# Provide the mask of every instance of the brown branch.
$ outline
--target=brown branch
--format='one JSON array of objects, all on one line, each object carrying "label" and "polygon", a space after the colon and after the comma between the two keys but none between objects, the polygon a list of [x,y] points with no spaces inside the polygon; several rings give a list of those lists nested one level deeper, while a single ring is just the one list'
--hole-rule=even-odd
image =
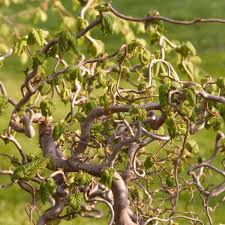
[{"label": "brown branch", "polygon": [[220,23],[224,24],[225,23],[225,19],[213,18],[206,19],[202,18],[198,18],[191,20],[179,20],[171,19],[166,17],[160,16],[149,16],[141,18],[137,18],[129,16],[124,15],[119,12],[115,9],[113,8],[111,4],[109,4],[109,10],[116,16],[124,20],[135,22],[148,22],[157,21],[162,21],[178,25],[190,25],[204,23]]},{"label": "brown branch", "polygon": [[112,186],[112,190],[114,198],[114,205],[113,205],[115,216],[115,224],[118,225],[138,225],[134,222],[133,222],[131,217],[130,216],[130,210],[128,198],[128,191],[123,179],[122,178],[117,172],[115,172]]},{"label": "brown branch", "polygon": [[[102,116],[114,113],[123,112],[129,112],[130,108],[131,110],[132,105],[114,105],[105,110],[103,107],[98,107],[92,110],[87,116],[85,120],[82,125],[81,130],[81,136],[80,141],[78,145],[73,151],[73,158],[75,158],[80,157],[87,147],[90,137],[90,131],[92,124],[94,121],[96,119]],[[157,103],[150,103],[148,104],[140,105],[140,107],[145,109],[148,110],[158,110],[160,109],[160,105]]]},{"label": "brown branch", "polygon": [[[102,17],[98,17],[95,21],[91,22],[88,26],[76,34],[75,37],[78,39],[85,35],[87,32],[93,28],[101,23],[102,19]],[[58,38],[54,38],[56,39],[53,39],[50,41],[43,47],[42,52],[46,53],[54,44],[58,43],[59,39],[58,41]]]},{"label": "brown branch", "polygon": [[119,143],[115,144],[112,149],[112,155],[110,157],[109,162],[109,166],[112,167],[114,163],[118,156],[119,152],[122,148],[123,146],[127,146],[131,144],[132,143],[137,142],[141,137],[142,133],[141,126],[141,122],[139,121],[137,121],[136,125],[137,131],[134,137],[132,137],[128,139],[122,140],[124,141],[119,141]]}]

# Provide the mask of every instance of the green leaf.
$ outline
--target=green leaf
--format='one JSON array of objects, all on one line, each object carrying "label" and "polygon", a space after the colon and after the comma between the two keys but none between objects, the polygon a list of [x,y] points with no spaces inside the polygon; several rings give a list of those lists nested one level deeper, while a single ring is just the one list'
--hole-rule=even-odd
[{"label": "green leaf", "polygon": [[158,91],[159,95],[159,99],[160,105],[163,109],[164,108],[168,105],[168,93],[170,89],[170,84],[166,83],[165,83],[161,85],[160,84]]},{"label": "green leaf", "polygon": [[141,42],[137,40],[133,40],[127,45],[128,49],[128,53],[133,54],[136,49],[138,48],[142,48],[143,47],[141,43],[139,43]]},{"label": "green leaf", "polygon": [[59,40],[58,44],[59,48],[59,54],[61,58],[63,54],[71,49],[73,50],[75,54],[80,55],[80,52],[79,52],[77,40],[74,35],[67,31],[61,31],[58,35]]},{"label": "green leaf", "polygon": [[0,113],[2,113],[7,106],[8,102],[8,98],[5,96],[0,96]]},{"label": "green leaf", "polygon": [[95,76],[96,76],[96,79],[98,83],[98,85],[96,85],[96,88],[101,88],[101,87],[105,88],[106,86],[106,81],[105,76],[106,78],[106,73],[103,71],[98,71]]},{"label": "green leaf", "polygon": [[40,29],[34,29],[34,27],[30,33],[29,31],[27,43],[31,45],[36,44],[40,46],[42,46],[46,43],[46,39],[48,35],[48,32],[44,30]]},{"label": "green leaf", "polygon": [[53,178],[50,177],[50,179],[49,177],[45,183],[46,188],[48,189],[50,194],[51,194],[55,193],[57,186]]},{"label": "green leaf", "polygon": [[40,8],[39,7],[36,13],[35,13],[32,19],[33,19],[33,23],[36,24],[40,22],[44,22],[43,23],[47,21],[48,17],[48,16],[45,11],[44,11]]},{"label": "green leaf", "polygon": [[194,89],[192,88],[185,88],[183,91],[183,95],[186,100],[188,101],[191,106],[195,106],[196,102],[196,94]]},{"label": "green leaf", "polygon": [[49,92],[50,94],[51,89],[51,85],[46,83],[43,83],[38,89],[42,97],[43,96],[44,96],[48,94]]},{"label": "green leaf", "polygon": [[142,50],[139,54],[139,60],[141,64],[141,65],[146,66],[149,62],[150,58],[150,54],[146,49],[142,49]]},{"label": "green leaf", "polygon": [[221,130],[224,126],[224,122],[221,116],[215,116],[211,121],[212,126],[215,132],[216,131]]},{"label": "green leaf", "polygon": [[[152,40],[155,39],[155,37],[160,35],[160,33],[164,31],[164,25],[162,21],[158,20],[152,20],[150,21],[146,21],[144,25],[145,25],[145,30],[149,32],[151,37],[152,44],[157,40]],[[148,12],[147,16],[160,16],[159,12],[156,10],[152,10]],[[154,35],[154,38],[153,37]]]},{"label": "green leaf", "polygon": [[79,171],[74,178],[74,182],[78,185],[89,185],[92,180],[92,176],[87,173],[83,172],[84,171]]},{"label": "green leaf", "polygon": [[101,4],[96,6],[95,9],[100,12],[108,12],[109,10],[109,8],[108,3],[103,3]]},{"label": "green leaf", "polygon": [[47,187],[46,187],[44,183],[41,183],[38,193],[39,195],[39,197],[42,203],[45,204],[48,200],[49,195],[49,191]]},{"label": "green leaf", "polygon": [[39,194],[39,197],[43,204],[45,204],[48,200],[49,195],[51,195],[55,193],[56,189],[56,187],[57,187],[55,182],[53,178],[48,178],[47,180],[42,183],[41,183],[38,194]]},{"label": "green leaf", "polygon": [[194,47],[191,42],[188,41],[188,42],[182,44],[178,47],[175,49],[177,53],[178,53],[185,57],[190,56],[194,56],[196,55],[196,51]]},{"label": "green leaf", "polygon": [[187,53],[188,51],[188,55],[190,55],[195,56],[196,54],[196,50],[192,43],[188,41],[187,43],[186,41],[186,48],[188,49]]},{"label": "green leaf", "polygon": [[77,39],[71,34],[69,36],[69,40],[68,41],[69,45],[73,51],[76,55],[80,55],[80,51],[79,51]]},{"label": "green leaf", "polygon": [[204,160],[200,155],[197,159],[197,160],[199,164],[203,162]]},{"label": "green leaf", "polygon": [[86,113],[87,115],[92,109],[96,108],[96,104],[93,100],[92,102],[88,102],[83,105],[83,107],[82,111]]},{"label": "green leaf", "polygon": [[167,186],[171,188],[175,186],[175,180],[172,178],[168,176],[167,175],[166,182]]},{"label": "green leaf", "polygon": [[225,87],[225,78],[221,77],[217,78],[217,79],[216,83],[219,88],[224,89]]},{"label": "green leaf", "polygon": [[71,90],[65,87],[61,89],[60,94],[61,99],[64,104],[67,104],[70,100]]},{"label": "green leaf", "polygon": [[217,131],[220,130],[224,127],[224,123],[223,118],[219,115],[214,116],[208,115],[206,118],[205,128],[208,129],[211,127],[215,130],[213,131]]},{"label": "green leaf", "polygon": [[27,39],[26,37],[22,37],[18,39],[17,39],[14,44],[14,53],[19,56],[26,50],[27,43]]},{"label": "green leaf", "polygon": [[43,159],[35,159],[28,163],[24,165],[17,167],[14,172],[12,176],[12,178],[13,180],[18,179],[24,179],[28,180],[34,177],[35,177],[36,173],[39,173],[43,171],[46,167],[49,160],[50,159],[47,158]]},{"label": "green leaf", "polygon": [[105,95],[101,96],[99,98],[100,105],[102,106],[107,110],[111,104],[109,96]]},{"label": "green leaf", "polygon": [[38,51],[32,58],[33,62],[33,66],[31,67],[35,68],[39,67],[38,66],[43,64],[45,61],[47,57],[46,54],[42,53],[44,52]]},{"label": "green leaf", "polygon": [[53,80],[52,80],[49,82],[52,87],[54,87],[56,85],[60,85],[62,82],[62,77],[60,76],[55,77]]},{"label": "green leaf", "polygon": [[81,193],[76,193],[72,195],[70,195],[68,201],[69,199],[69,203],[72,208],[77,211],[80,211],[81,207],[81,203],[83,196]]},{"label": "green leaf", "polygon": [[81,83],[83,79],[80,69],[77,66],[73,65],[70,66],[69,65],[65,72],[65,74],[64,72],[66,80],[71,81],[75,81],[76,79],[80,81]]},{"label": "green leaf", "polygon": [[63,31],[59,33],[59,38],[58,36],[59,40],[58,44],[59,48],[59,55],[61,58],[64,53],[65,52],[69,50],[68,36],[68,32],[64,31]]},{"label": "green leaf", "polygon": [[115,172],[114,168],[108,168],[101,172],[100,182],[109,188],[111,188],[114,174]]},{"label": "green leaf", "polygon": [[188,140],[186,143],[186,146],[185,146],[188,151],[195,154],[199,153],[199,148],[198,144],[195,140],[191,139],[192,140]]},{"label": "green leaf", "polygon": [[55,110],[55,105],[50,99],[46,99],[44,100],[40,103],[40,107],[42,115],[46,117],[51,116],[53,111]]},{"label": "green leaf", "polygon": [[176,137],[177,129],[176,122],[174,118],[170,117],[166,119],[165,122],[166,123],[168,132],[171,138],[175,138]]},{"label": "green leaf", "polygon": [[56,141],[62,136],[65,131],[65,125],[63,123],[59,123],[54,126],[52,134],[54,141]]},{"label": "green leaf", "polygon": [[225,120],[225,105],[222,104],[219,108],[219,110],[220,114],[223,119],[224,122]]},{"label": "green leaf", "polygon": [[88,21],[80,17],[77,17],[77,23],[78,31],[80,31],[84,29],[88,26]]},{"label": "green leaf", "polygon": [[154,163],[150,157],[147,157],[144,162],[144,166],[146,170],[147,170],[151,169],[154,164]]},{"label": "green leaf", "polygon": [[193,109],[193,106],[189,104],[190,103],[186,100],[182,102],[179,107],[179,111],[182,116],[191,117]]},{"label": "green leaf", "polygon": [[139,120],[141,120],[143,123],[144,119],[145,121],[147,117],[147,111],[145,109],[141,108],[138,106],[133,105],[130,110],[130,113],[134,121]]},{"label": "green leaf", "polygon": [[104,12],[102,21],[101,26],[102,30],[104,33],[108,33],[112,34],[113,32],[113,27],[114,19],[110,14],[106,13],[105,14]]}]

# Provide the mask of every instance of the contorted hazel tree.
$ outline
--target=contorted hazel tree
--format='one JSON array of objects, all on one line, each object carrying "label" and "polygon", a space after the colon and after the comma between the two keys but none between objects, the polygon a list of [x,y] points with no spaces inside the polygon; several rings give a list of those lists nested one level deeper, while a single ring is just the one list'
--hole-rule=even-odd
[{"label": "contorted hazel tree", "polygon": [[[65,220],[75,220],[79,216],[85,217],[102,218],[104,213],[99,209],[99,202],[106,205],[104,212],[109,214],[108,220],[110,225],[185,224],[213,224],[213,215],[223,199],[225,188],[224,179],[225,175],[224,162],[225,137],[221,130],[225,119],[225,78],[198,78],[200,60],[191,42],[181,43],[169,40],[164,34],[164,23],[172,23],[176,25],[187,25],[211,22],[225,23],[222,19],[198,19],[191,21],[179,21],[160,16],[158,12],[152,11],[144,18],[135,18],[123,15],[113,8],[112,4],[81,0],[76,10],[80,10],[79,16],[75,18],[76,32],[68,27],[53,34],[40,29],[33,29],[16,39],[13,48],[0,57],[1,62],[7,63],[6,58],[13,54],[20,55],[27,54],[28,59],[24,80],[21,86],[21,98],[17,101],[11,98],[4,85],[0,81],[0,110],[3,115],[6,107],[11,109],[9,124],[0,135],[5,144],[12,142],[18,150],[19,155],[9,155],[1,148],[1,156],[8,160],[8,169],[1,167],[0,176],[10,176],[11,184],[2,184],[2,189],[15,184],[31,195],[31,200],[26,206],[26,210],[32,222],[37,225],[58,224]],[[200,130],[209,128],[217,132],[214,148],[210,157],[204,159],[200,157],[198,144],[193,138]],[[112,53],[104,52],[104,42],[93,38],[98,32],[106,41],[112,32],[122,37],[125,42]],[[39,138],[39,152],[34,157],[27,152],[28,147],[16,140],[19,132],[26,138]],[[46,1],[45,7],[58,7],[62,17],[66,10],[59,1]],[[56,120],[54,115],[60,100],[67,106],[60,109],[64,116]],[[139,33],[148,35],[145,39],[138,38]],[[192,206],[197,200],[198,208]],[[109,33],[107,37],[101,33]],[[215,197],[217,202],[212,203]]]}]

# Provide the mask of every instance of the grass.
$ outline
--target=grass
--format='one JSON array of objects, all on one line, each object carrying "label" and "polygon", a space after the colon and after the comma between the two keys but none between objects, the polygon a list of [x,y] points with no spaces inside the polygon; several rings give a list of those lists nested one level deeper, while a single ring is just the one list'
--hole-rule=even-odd
[{"label": "grass", "polygon": [[[141,17],[147,14],[150,9],[157,9],[161,15],[178,19],[189,19],[201,17],[209,18],[210,17],[223,17],[225,9],[225,2],[221,1],[203,0],[195,1],[197,0],[175,0],[171,1],[161,0],[139,0],[138,2],[134,0],[113,0],[113,6],[120,11],[127,15],[137,16]],[[208,71],[210,75],[217,76],[223,76],[225,65],[224,42],[225,30],[223,25],[208,24],[189,26],[178,26],[166,24],[168,30],[167,34],[170,39],[177,39],[181,41],[185,41],[190,40],[195,45],[199,55],[203,60],[203,65],[204,70]],[[24,209],[25,203],[29,200],[29,196],[25,193],[21,192],[15,185],[11,187],[0,191],[0,224],[9,225],[24,225],[28,224]],[[12,97],[19,99],[18,91],[20,87],[20,83],[23,78],[23,66],[18,64],[14,64],[15,58],[7,59],[5,69],[0,71],[0,80],[4,82],[8,91]],[[201,155],[209,155],[212,151],[215,138],[211,131],[204,131],[195,136],[201,148]],[[36,140],[23,140],[23,135],[18,135],[23,147],[29,152],[36,152],[40,151]],[[66,222],[62,224],[67,224],[90,224],[90,221],[93,225],[102,224],[106,224],[109,218],[107,217],[101,222],[91,219],[77,219],[72,222]],[[218,210],[213,219],[215,224],[225,223],[225,220],[223,216],[224,206],[221,206]],[[0,140],[0,152],[16,153],[14,145],[6,145]],[[0,131],[7,126],[10,110],[0,117]],[[112,49],[118,49],[117,44],[120,40],[116,39],[113,43],[109,37],[105,40],[110,44]],[[57,23],[51,20],[47,27],[53,29],[56,27]],[[6,160],[1,158],[0,166],[6,168],[7,164]],[[59,118],[64,112],[58,110],[56,114]],[[4,178],[0,177],[0,183],[9,182]],[[19,8],[7,9],[12,12],[20,9]],[[199,202],[197,202],[192,207],[198,208]],[[184,199],[188,198],[184,194]],[[67,2],[65,0],[61,2]]]}]

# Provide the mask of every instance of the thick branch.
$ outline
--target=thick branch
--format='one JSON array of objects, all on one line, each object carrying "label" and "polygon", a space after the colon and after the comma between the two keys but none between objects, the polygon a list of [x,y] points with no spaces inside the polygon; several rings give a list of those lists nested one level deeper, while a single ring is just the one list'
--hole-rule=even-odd
[{"label": "thick branch", "polygon": [[[74,151],[74,158],[81,156],[81,155],[85,150],[87,148],[90,137],[90,131],[92,124],[96,118],[113,113],[124,112],[129,112],[129,111],[132,107],[132,105],[115,105],[110,107],[107,109],[102,108],[104,107],[98,107],[94,109],[90,112],[86,118],[86,119],[82,125],[81,130],[81,136],[80,141],[78,145]],[[143,108],[147,110],[158,110],[160,109],[160,105],[157,103],[150,103],[148,104],[140,105],[140,108]]]},{"label": "thick branch", "polygon": [[113,181],[112,188],[114,199],[114,207],[113,205],[115,216],[115,224],[118,225],[135,225],[137,224],[133,222],[129,214],[130,211],[128,199],[128,191],[124,182],[120,175],[116,172],[115,172]]}]

